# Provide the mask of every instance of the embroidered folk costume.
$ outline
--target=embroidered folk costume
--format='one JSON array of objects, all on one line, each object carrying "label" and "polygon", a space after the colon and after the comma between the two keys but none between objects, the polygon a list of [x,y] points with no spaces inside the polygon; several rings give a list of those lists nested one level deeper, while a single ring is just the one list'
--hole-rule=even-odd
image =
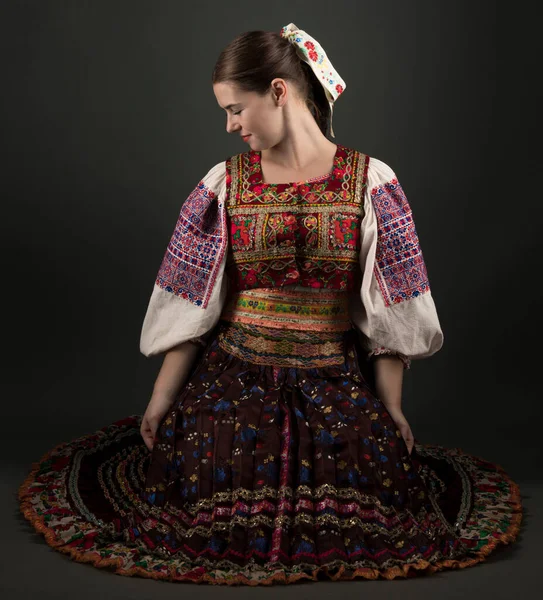
[{"label": "embroidered folk costume", "polygon": [[[394,578],[476,565],[500,545],[513,542],[519,532],[522,510],[518,485],[499,466],[459,450],[416,442],[411,454],[384,404],[376,396],[368,369],[378,354],[396,354],[408,369],[413,359],[427,358],[442,348],[443,338],[410,205],[394,171],[385,162],[337,143],[332,172],[310,180],[277,184],[263,182],[260,150],[240,153],[214,165],[185,200],[158,272],[142,328],[140,351],[146,356],[158,355],[189,339],[202,348],[186,382],[158,429],[152,453],[148,451],[139,433],[141,416],[133,415],[49,451],[32,469],[19,491],[22,512],[53,548],[77,560],[112,569],[119,574],[201,583],[263,585],[309,579]],[[307,50],[306,60],[322,64],[330,76],[327,86],[346,88],[316,41],[292,24],[281,31]]]}]

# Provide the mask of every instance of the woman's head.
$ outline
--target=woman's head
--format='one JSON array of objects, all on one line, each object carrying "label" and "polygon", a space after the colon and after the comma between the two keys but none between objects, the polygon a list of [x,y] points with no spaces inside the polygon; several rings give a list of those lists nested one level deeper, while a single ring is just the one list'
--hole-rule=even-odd
[{"label": "woman's head", "polygon": [[227,132],[240,135],[251,134],[249,141],[253,149],[265,149],[276,144],[283,138],[289,119],[304,120],[308,115],[316,123],[322,133],[327,136],[330,124],[330,107],[324,89],[310,67],[298,57],[295,47],[278,33],[262,31],[251,31],[239,35],[222,51],[214,68],[212,79],[214,92],[218,102],[227,112]]}]

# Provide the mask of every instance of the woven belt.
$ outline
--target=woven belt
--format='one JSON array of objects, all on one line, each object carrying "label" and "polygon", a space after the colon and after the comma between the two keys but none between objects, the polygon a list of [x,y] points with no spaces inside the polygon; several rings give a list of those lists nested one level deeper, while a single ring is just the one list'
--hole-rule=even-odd
[{"label": "woven belt", "polygon": [[237,293],[222,311],[221,318],[226,321],[257,325],[267,327],[308,331],[345,331],[351,329],[352,325],[349,318],[348,303],[348,293],[319,290],[290,290],[283,288],[258,288],[250,290],[244,290]]}]

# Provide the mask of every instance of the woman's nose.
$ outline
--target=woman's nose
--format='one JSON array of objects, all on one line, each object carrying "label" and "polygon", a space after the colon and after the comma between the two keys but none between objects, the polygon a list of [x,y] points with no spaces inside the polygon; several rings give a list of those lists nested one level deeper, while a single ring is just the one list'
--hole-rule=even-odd
[{"label": "woman's nose", "polygon": [[232,133],[238,130],[239,129],[239,125],[233,121],[231,121],[228,117],[227,122],[227,124],[226,129],[228,133]]}]

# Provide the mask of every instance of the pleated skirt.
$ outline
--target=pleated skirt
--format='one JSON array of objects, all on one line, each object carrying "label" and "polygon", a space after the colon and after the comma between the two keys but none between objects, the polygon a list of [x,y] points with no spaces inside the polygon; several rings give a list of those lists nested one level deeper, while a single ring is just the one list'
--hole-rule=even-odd
[{"label": "pleated skirt", "polygon": [[298,330],[220,319],[182,389],[159,426],[151,453],[140,438],[141,415],[132,415],[52,449],[34,464],[18,492],[23,514],[52,548],[76,560],[120,574],[183,582],[237,585],[289,584],[300,581],[403,578],[477,565],[496,549],[517,539],[523,512],[518,485],[497,465],[458,449],[416,442],[411,454],[384,404],[376,397],[355,331]]}]

